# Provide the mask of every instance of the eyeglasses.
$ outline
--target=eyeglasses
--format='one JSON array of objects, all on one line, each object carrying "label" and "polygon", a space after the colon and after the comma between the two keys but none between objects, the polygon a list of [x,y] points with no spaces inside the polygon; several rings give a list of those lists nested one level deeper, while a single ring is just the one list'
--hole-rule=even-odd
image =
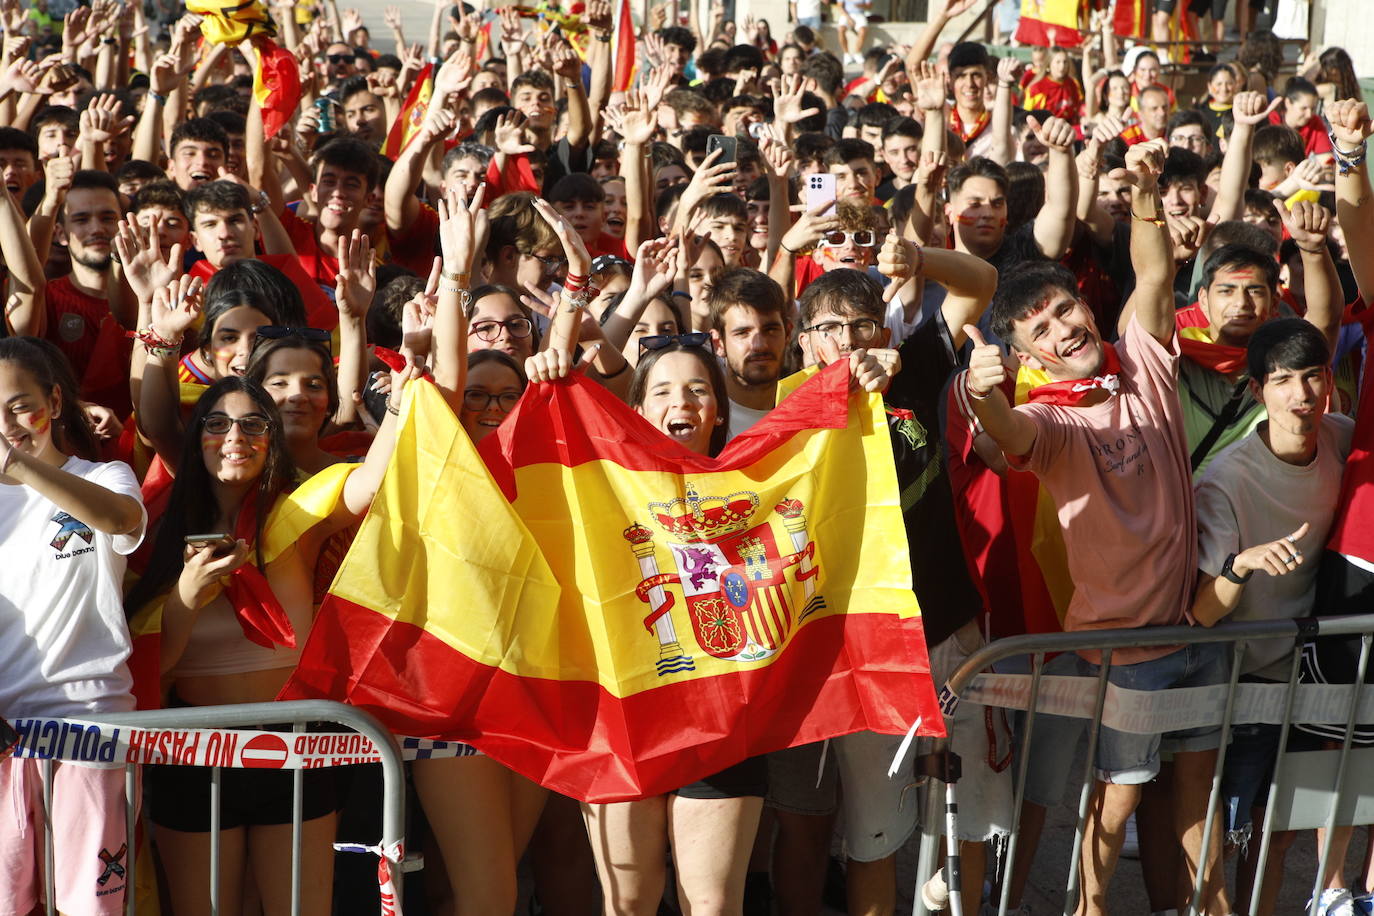
[{"label": "eyeglasses", "polygon": [[470,333],[475,335],[481,340],[488,342],[496,341],[501,335],[503,328],[511,337],[522,339],[530,336],[532,329],[531,320],[521,317],[499,321],[491,320],[479,322],[471,326]]},{"label": "eyeglasses", "polygon": [[829,341],[840,337],[843,329],[849,329],[852,336],[856,341],[863,341],[870,340],[876,336],[879,328],[878,322],[867,318],[860,318],[848,322],[830,321],[824,322],[802,329],[805,332],[816,332]]},{"label": "eyeglasses", "polygon": [[640,351],[655,351],[667,348],[676,342],[685,347],[704,347],[710,339],[710,334],[703,332],[689,332],[684,334],[670,335],[653,335],[644,337],[639,340]]},{"label": "eyeglasses", "polygon": [[822,245],[828,247],[840,247],[851,241],[858,247],[874,247],[876,243],[876,234],[871,230],[860,230],[851,232],[839,230],[834,230],[824,234],[821,241]]},{"label": "eyeglasses", "polygon": [[258,438],[266,435],[271,426],[271,421],[260,416],[231,417],[225,414],[215,413],[205,417],[203,421],[203,428],[206,432],[216,435],[227,435],[236,423],[244,434],[253,438]]},{"label": "eyeglasses", "polygon": [[541,256],[528,252],[522,252],[527,256],[535,259],[539,261],[543,267],[546,274],[558,273],[567,263],[566,257],[556,255],[552,256]]},{"label": "eyeglasses", "polygon": [[479,389],[465,389],[463,399],[463,408],[473,412],[483,412],[495,401],[502,413],[509,413],[515,406],[522,394],[518,392],[508,391],[497,394],[490,394]]},{"label": "eyeglasses", "polygon": [[1188,135],[1174,135],[1169,138],[1169,142],[1170,146],[1192,149],[1206,148],[1209,139],[1204,136]]},{"label": "eyeglasses", "polygon": [[341,64],[350,62],[354,60],[354,55],[338,54],[333,55],[327,55],[328,62],[332,64]]},{"label": "eyeglasses", "polygon": [[305,340],[315,342],[329,342],[333,338],[328,330],[306,327],[297,327],[269,325],[257,327],[257,337],[268,339],[283,339],[289,337],[299,337]]}]

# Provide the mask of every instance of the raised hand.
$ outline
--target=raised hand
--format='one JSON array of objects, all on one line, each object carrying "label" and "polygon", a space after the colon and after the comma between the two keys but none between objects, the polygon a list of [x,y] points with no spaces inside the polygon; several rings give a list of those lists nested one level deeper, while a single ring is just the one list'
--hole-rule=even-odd
[{"label": "raised hand", "polygon": [[159,95],[165,97],[173,92],[182,76],[180,61],[179,57],[173,53],[163,53],[156,58],[150,75],[150,89]]},{"label": "raised hand", "polygon": [[501,25],[501,45],[504,53],[507,58],[519,53],[524,49],[525,45],[523,26],[516,8],[510,6],[498,8],[497,12]]},{"label": "raised hand", "polygon": [[346,40],[351,37],[356,30],[364,27],[363,19],[361,14],[356,8],[350,8],[341,11],[341,24],[343,32],[343,38]]},{"label": "raised hand", "polygon": [[446,100],[450,94],[461,92],[473,79],[475,68],[471,53],[461,43],[458,48],[444,63],[439,69],[434,81],[433,92],[435,98]]},{"label": "raised hand", "polygon": [[825,212],[834,205],[826,202],[804,212],[783,237],[780,244],[785,249],[795,252],[813,248],[826,233],[840,227],[838,215],[825,216]]},{"label": "raised hand", "polygon": [[553,72],[567,80],[581,83],[582,64],[580,59],[569,43],[561,39],[548,42],[548,49],[550,68]]},{"label": "raised hand", "polygon": [[1190,259],[1195,256],[1205,242],[1210,226],[1205,220],[1190,216],[1165,216],[1175,259],[1180,261]]},{"label": "raised hand", "polygon": [[200,279],[183,275],[174,282],[155,290],[152,299],[151,326],[156,335],[169,343],[178,344],[186,332],[195,325],[203,309],[203,285]]},{"label": "raised hand", "polygon": [[655,127],[654,106],[649,105],[645,91],[636,92],[632,91],[626,94],[625,103],[615,108],[608,108],[605,112],[607,123],[620,135],[627,145],[637,145],[642,146],[648,143],[652,137]]},{"label": "raised hand", "polygon": [[1007,369],[1003,361],[1000,348],[996,345],[987,343],[980,330],[974,325],[966,324],[963,330],[973,344],[965,384],[970,395],[976,399],[981,400],[989,396],[1004,383],[1008,376]]},{"label": "raised hand", "polygon": [[1286,207],[1283,201],[1275,199],[1273,204],[1290,236],[1301,250],[1312,252],[1322,252],[1326,250],[1327,238],[1331,217],[1329,212],[1317,202],[1302,200],[1294,203],[1291,210]]},{"label": "raised hand", "polygon": [[877,265],[880,273],[891,280],[884,290],[883,301],[889,303],[904,284],[913,277],[921,259],[918,246],[907,240],[901,239],[895,230],[889,232],[879,252]]},{"label": "raised hand", "polygon": [[43,74],[44,70],[42,64],[20,57],[9,63],[3,76],[4,87],[20,93],[30,94],[51,93],[51,88],[44,85]]},{"label": "raised hand", "polygon": [[470,273],[476,248],[476,223],[482,207],[486,186],[484,182],[478,186],[471,201],[465,200],[460,187],[450,190],[446,198],[440,198],[437,207],[440,223],[440,240],[445,272],[466,275]]},{"label": "raised hand", "polygon": [[1000,84],[1010,84],[1014,85],[1018,82],[1020,75],[1024,68],[1024,63],[1014,57],[1003,57],[998,60],[997,69],[997,79]]},{"label": "raised hand", "polygon": [[914,85],[915,98],[917,106],[921,111],[939,111],[945,107],[947,100],[946,86],[944,78],[935,65],[927,61],[921,61],[917,70],[913,75],[916,77]]},{"label": "raised hand", "polygon": [[871,393],[885,390],[894,371],[892,367],[893,358],[899,366],[900,359],[895,350],[872,350],[861,348],[852,352],[849,356],[849,368],[852,388],[857,387]]},{"label": "raised hand", "polygon": [[135,119],[131,116],[119,117],[118,112],[121,103],[118,97],[112,94],[106,94],[93,100],[81,114],[79,120],[80,134],[97,143],[105,143],[127,132],[132,126]]},{"label": "raised hand", "polygon": [[569,273],[584,277],[589,275],[591,260],[590,254],[580,236],[567,221],[547,201],[536,197],[534,204],[536,211],[554,230],[560,241],[567,261]]},{"label": "raised hand", "polygon": [[670,237],[649,240],[642,243],[637,250],[629,289],[642,297],[651,299],[660,295],[673,284],[680,241],[676,238]]},{"label": "raised hand", "polygon": [[666,45],[662,38],[655,32],[651,32],[642,38],[642,45],[646,60],[655,74],[661,69],[666,58]]},{"label": "raised hand", "polygon": [[1283,100],[1281,96],[1275,98],[1272,102],[1267,99],[1263,93],[1257,92],[1246,91],[1235,94],[1232,110],[1234,121],[1237,125],[1255,126],[1266,122],[1272,112],[1276,110]]},{"label": "raised hand", "polygon": [[151,302],[156,290],[169,288],[182,274],[183,247],[180,243],[173,245],[164,258],[159,238],[160,218],[154,211],[146,228],[140,225],[132,214],[121,223],[113,243],[127,283],[140,302]]},{"label": "raised hand", "polygon": [[335,287],[335,300],[341,316],[359,321],[364,319],[371,304],[376,288],[376,265],[372,247],[368,236],[355,228],[349,237],[340,240],[337,277]]},{"label": "raised hand", "polygon": [[613,27],[613,10],[610,0],[589,0],[586,7],[585,20],[589,28],[595,32],[608,33]]},{"label": "raised hand", "polygon": [[498,152],[511,156],[533,152],[535,147],[527,141],[525,130],[526,118],[524,114],[518,111],[513,110],[498,118],[494,131],[495,146]]},{"label": "raised hand", "polygon": [[1124,123],[1115,116],[1105,114],[1100,117],[1091,134],[1090,143],[1104,145],[1122,134],[1125,128]]},{"label": "raised hand", "polygon": [[913,177],[914,184],[938,191],[943,184],[944,176],[949,164],[949,156],[944,150],[937,151],[925,150],[922,154],[920,162]]},{"label": "raised hand", "polygon": [[701,166],[693,175],[679,202],[679,212],[690,214],[701,201],[712,194],[730,189],[736,169],[735,163],[717,163],[723,152],[719,148],[708,153],[702,161]]},{"label": "raised hand", "polygon": [[368,90],[380,98],[398,98],[400,94],[395,72],[389,69],[380,69],[366,75]]},{"label": "raised hand", "polygon": [[1350,99],[1335,102],[1326,107],[1325,112],[1338,146],[1347,151],[1356,151],[1368,136],[1374,132],[1374,125],[1371,121],[1368,105],[1362,101]]},{"label": "raised hand", "polygon": [[1127,151],[1125,168],[1119,168],[1112,171],[1110,176],[1115,180],[1124,181],[1147,192],[1155,189],[1167,155],[1167,145],[1163,137],[1131,146]]},{"label": "raised hand", "polygon": [[1027,118],[1027,124],[1037,139],[1052,152],[1070,152],[1076,139],[1076,132],[1072,125],[1060,118],[1050,117],[1042,123],[1036,118],[1032,116]]},{"label": "raised hand", "polygon": [[59,200],[71,186],[76,172],[79,168],[80,152],[73,154],[64,143],[58,150],[58,154],[44,163],[45,183],[45,194],[51,200]]},{"label": "raised hand", "polygon": [[789,126],[819,113],[820,109],[816,107],[803,108],[804,81],[800,73],[787,76],[782,76],[781,92],[774,97],[774,112],[775,120]]},{"label": "raised hand", "polygon": [[384,8],[383,17],[384,23],[393,31],[401,31],[402,27],[402,16],[400,7],[391,5]]},{"label": "raised hand", "polygon": [[789,145],[769,135],[759,138],[759,145],[761,153],[770,173],[775,176],[785,180],[790,176],[794,163],[794,157]]}]

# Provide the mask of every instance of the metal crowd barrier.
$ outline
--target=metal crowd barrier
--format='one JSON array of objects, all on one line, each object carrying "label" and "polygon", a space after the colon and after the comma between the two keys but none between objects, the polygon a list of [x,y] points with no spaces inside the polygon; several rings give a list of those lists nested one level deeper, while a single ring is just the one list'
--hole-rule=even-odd
[{"label": "metal crowd barrier", "polygon": [[[170,709],[105,715],[90,719],[64,720],[36,717],[12,722],[19,737],[13,756],[40,759],[44,775],[45,865],[46,913],[55,914],[53,837],[51,827],[52,761],[124,766],[127,803],[126,914],[136,914],[135,874],[138,768],[145,763],[207,766],[211,767],[210,820],[211,850],[209,899],[212,913],[219,913],[220,821],[221,768],[244,766],[294,770],[291,888],[291,916],[300,913],[303,774],[306,768],[380,762],[383,774],[381,843],[361,847],[382,857],[393,880],[382,883],[382,916],[400,916],[400,876],[404,837],[405,787],[402,752],[395,738],[372,716],[356,708],[332,701],[296,701]],[[353,731],[346,733],[306,733],[306,724],[333,722]],[[270,724],[290,724],[293,732],[258,730],[232,731]]]},{"label": "metal crowd barrier", "polygon": [[[1021,635],[991,642],[974,653],[949,677],[939,697],[947,719],[965,693],[981,694],[978,703],[1028,711],[1019,741],[1023,749],[1030,748],[1037,714],[1047,713],[1041,695],[1046,655],[1086,650],[1101,650],[1102,665],[1096,678],[1073,678],[1095,682],[1090,717],[1085,706],[1078,714],[1088,718],[1087,753],[1062,913],[1071,916],[1078,905],[1078,871],[1094,778],[1097,737],[1103,717],[1113,650],[1209,643],[1232,643],[1231,675],[1223,700],[1209,711],[1216,714],[1205,722],[1190,720],[1186,726],[1221,725],[1222,737],[1209,796],[1200,859],[1186,916],[1198,914],[1208,867],[1208,855],[1236,704],[1239,670],[1246,640],[1285,639],[1294,643],[1287,685],[1240,685],[1243,690],[1278,690],[1282,692],[1278,759],[1270,782],[1249,913],[1258,910],[1272,833],[1281,830],[1325,826],[1308,914],[1315,916],[1331,849],[1333,827],[1374,822],[1374,811],[1359,811],[1345,805],[1354,726],[1374,722],[1374,688],[1364,690],[1374,631],[1374,614],[1223,624],[1211,628],[1184,626]],[[1319,822],[1296,811],[1300,806],[1280,793],[1294,777],[1293,753],[1286,751],[1291,726],[1296,722],[1332,722],[1333,718],[1294,717],[1295,703],[1304,690],[1310,698],[1320,691],[1329,710],[1335,690],[1343,707],[1344,731],[1330,787],[1318,801],[1325,802],[1325,815]],[[923,916],[931,912],[923,901],[921,887],[936,872],[942,825],[947,852],[944,877],[949,891],[948,913],[961,914],[956,776],[949,782],[927,781],[913,913]],[[1362,636],[1355,684],[1348,685],[1298,685],[1303,645],[1320,636]],[[1015,780],[1011,826],[1006,853],[1001,858],[1001,893],[996,913],[1006,916],[1030,753],[1020,753]],[[996,675],[999,686],[1029,681],[1025,702],[990,702],[998,691],[979,690],[989,679],[982,673],[999,661],[1026,655],[1032,659],[1031,675]],[[935,740],[932,750],[937,754],[948,750],[948,738]],[[1155,696],[1212,687],[1153,692]]]}]

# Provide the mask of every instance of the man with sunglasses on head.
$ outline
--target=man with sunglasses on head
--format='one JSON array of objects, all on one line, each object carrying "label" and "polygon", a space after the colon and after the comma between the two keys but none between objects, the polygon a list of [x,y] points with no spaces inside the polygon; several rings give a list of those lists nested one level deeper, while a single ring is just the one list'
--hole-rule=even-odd
[{"label": "man with sunglasses on head", "polygon": [[[956,525],[953,496],[942,454],[939,414],[943,391],[965,341],[964,325],[977,322],[997,286],[995,269],[969,254],[920,247],[892,236],[883,249],[882,272],[899,288],[886,293],[889,300],[911,289],[918,277],[946,288],[943,305],[905,338],[896,352],[900,366],[884,396],[916,596],[920,605],[933,676],[939,683],[983,643],[975,620],[982,603],[966,569]],[[906,791],[916,782],[910,755],[904,757],[899,775],[886,775],[903,737],[863,732],[830,741],[845,808],[849,912],[892,912],[896,903],[895,855],[917,826],[918,801]],[[806,365],[821,367],[891,345],[883,288],[869,273],[841,266],[816,279],[801,296],[798,339]],[[980,708],[962,703],[953,726],[954,750],[961,757],[970,791],[961,793],[960,826],[964,864],[966,914],[978,911],[985,863],[983,839],[1008,832],[1012,800],[1008,771],[995,772],[989,764],[995,751]],[[770,788],[785,825],[817,841],[812,868],[822,871],[829,832],[793,822],[798,814],[824,819],[836,809],[834,775],[827,773],[817,788],[818,759],[794,759],[770,768]]]}]

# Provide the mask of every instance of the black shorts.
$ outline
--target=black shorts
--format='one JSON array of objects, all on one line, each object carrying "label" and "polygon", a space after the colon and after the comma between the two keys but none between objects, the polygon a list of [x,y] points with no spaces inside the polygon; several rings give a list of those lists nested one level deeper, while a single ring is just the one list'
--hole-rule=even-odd
[{"label": "black shorts", "polygon": [[[1374,596],[1374,574],[1333,551],[1327,550],[1322,553],[1316,581],[1316,597],[1314,611],[1317,616],[1329,617],[1368,613],[1369,603]],[[1360,635],[1319,637],[1303,646],[1301,682],[1305,684],[1354,684],[1358,672],[1362,641]],[[1344,735],[1344,723],[1302,723],[1293,725],[1295,730],[1330,741],[1340,741]],[[1374,724],[1357,723],[1353,732],[1355,743],[1365,746],[1374,745]],[[1374,659],[1367,666],[1364,680],[1366,684],[1374,683]]]},{"label": "black shorts", "polygon": [[[221,769],[221,829],[252,826],[282,825],[291,823],[293,811],[293,770]],[[210,768],[152,764],[144,768],[144,789],[152,821],[160,827],[187,832],[208,832],[210,828]],[[309,821],[338,811],[337,773],[333,768],[305,769],[303,780],[303,821]]]},{"label": "black shorts", "polygon": [[747,759],[724,770],[678,789],[675,794],[681,797],[700,799],[722,799],[758,796],[766,797],[768,787],[766,758],[762,755]]},{"label": "black shorts", "polygon": [[[1228,0],[1188,0],[1187,8],[1189,12],[1200,17],[1206,16],[1209,12],[1214,19],[1221,19],[1225,17]],[[1176,8],[1177,0],[1155,0],[1155,11],[1172,14]]]}]

